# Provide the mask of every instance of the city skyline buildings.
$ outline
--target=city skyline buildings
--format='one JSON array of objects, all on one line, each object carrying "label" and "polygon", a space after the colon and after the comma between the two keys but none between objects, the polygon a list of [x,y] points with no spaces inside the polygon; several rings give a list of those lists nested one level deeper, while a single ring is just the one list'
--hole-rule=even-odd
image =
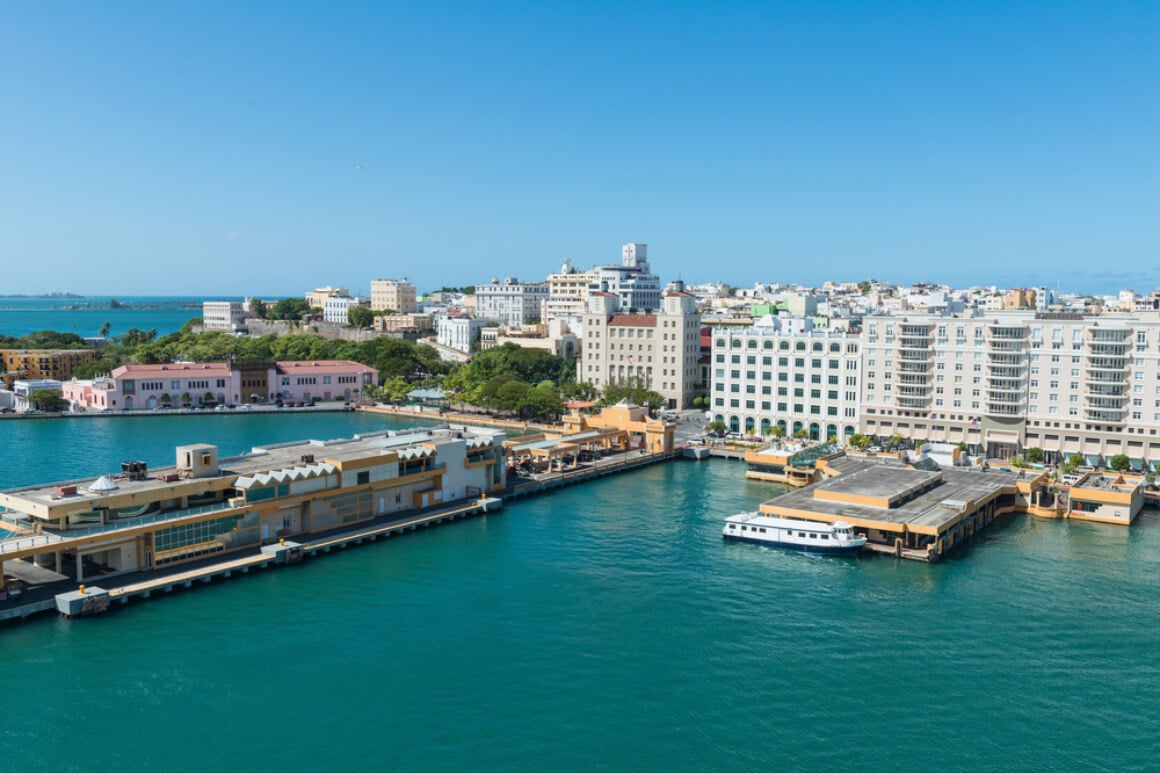
[{"label": "city skyline buildings", "polygon": [[373,276],[408,276],[423,291],[485,275],[537,277],[569,255],[580,268],[614,261],[618,244],[648,241],[668,278],[738,284],[773,280],[818,286],[825,278],[1056,287],[1093,292],[1160,287],[1160,190],[1159,7],[1113,2],[1032,7],[794,6],[773,3],[750,7],[615,5],[507,9],[459,6],[450,14],[420,5],[280,9],[140,7],[118,11],[46,3],[12,9],[0,34],[0,63],[12,77],[0,137],[8,149],[0,207],[0,243],[6,293],[38,293],[64,289],[94,294],[238,294],[295,295],[304,284],[325,281],[358,288]]}]

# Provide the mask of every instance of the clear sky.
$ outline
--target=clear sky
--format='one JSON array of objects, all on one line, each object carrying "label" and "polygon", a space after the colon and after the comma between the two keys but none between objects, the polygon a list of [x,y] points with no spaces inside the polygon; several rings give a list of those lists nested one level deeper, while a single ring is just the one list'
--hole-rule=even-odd
[{"label": "clear sky", "polygon": [[1093,292],[1160,288],[1160,2],[583,2],[266,2],[44,2],[5,3],[0,30],[0,293],[289,295],[327,284],[367,291],[371,278],[409,277],[421,290],[484,282],[494,275],[540,280],[568,256],[580,267],[618,261],[621,242],[643,241],[662,280],[752,282],[879,279],[1016,286],[1044,283]]}]

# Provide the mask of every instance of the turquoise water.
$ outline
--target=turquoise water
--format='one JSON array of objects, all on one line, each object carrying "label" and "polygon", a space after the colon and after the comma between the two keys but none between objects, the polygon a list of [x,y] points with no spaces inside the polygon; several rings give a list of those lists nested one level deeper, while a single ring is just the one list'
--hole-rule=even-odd
[{"label": "turquoise water", "polygon": [[[238,298],[116,297],[123,304],[131,304],[143,308],[109,309],[110,296],[95,296],[81,299],[0,298],[0,335],[19,337],[35,331],[48,330],[76,334],[82,337],[97,336],[104,323],[110,323],[110,336],[120,336],[132,328],[147,330],[156,329],[160,336],[175,332],[191,319],[202,315],[200,303],[204,300],[241,300]],[[88,306],[89,308],[66,309],[65,306]],[[195,308],[182,308],[193,304]]]},{"label": "turquoise water", "polygon": [[[501,514],[368,545],[306,563],[119,609],[103,619],[43,619],[0,630],[5,659],[0,748],[10,769],[323,770],[742,770],[790,768],[1105,769],[1154,768],[1160,699],[1160,572],[1160,521],[1148,514],[1132,529],[1009,518],[951,561],[931,566],[882,558],[851,560],[815,558],[720,540],[721,519],[769,497],[772,487],[744,482],[738,462],[671,463],[511,504]],[[171,444],[214,437],[228,449],[306,435],[344,436],[377,418],[331,413],[307,431],[298,417],[167,417],[152,424],[25,421],[15,466],[23,483],[55,468],[58,437],[35,439],[64,425],[85,433],[66,462],[78,473],[135,456],[168,461]]]}]

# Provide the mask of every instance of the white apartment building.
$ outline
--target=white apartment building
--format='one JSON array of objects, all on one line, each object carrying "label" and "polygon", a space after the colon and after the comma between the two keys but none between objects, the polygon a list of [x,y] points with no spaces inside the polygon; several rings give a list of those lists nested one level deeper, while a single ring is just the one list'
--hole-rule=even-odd
[{"label": "white apartment building", "polygon": [[909,315],[866,317],[863,330],[863,378],[861,430],[868,434],[966,443],[993,457],[1008,458],[1035,446],[1043,449],[1049,462],[1078,453],[1094,466],[1119,453],[1129,456],[1135,469],[1160,464],[1160,312],[1096,315],[1026,311],[990,312],[978,317]]},{"label": "white apartment building", "polygon": [[475,316],[481,319],[497,321],[504,325],[515,327],[540,320],[543,302],[549,297],[549,286],[546,282],[530,283],[522,283],[516,278],[508,277],[501,280],[493,277],[490,283],[476,286],[475,301]]},{"label": "white apartment building", "polygon": [[593,270],[597,275],[589,284],[589,292],[608,292],[618,297],[620,309],[627,311],[647,311],[661,308],[662,298],[660,279],[651,273],[647,257],[647,245],[640,243],[630,243],[622,245],[622,259],[620,264],[596,266]]},{"label": "white apartment building", "polygon": [[322,299],[323,317],[324,321],[339,324],[348,324],[349,319],[348,313],[351,308],[359,306],[370,307],[370,299],[363,297],[332,296]]},{"label": "white apartment building", "polygon": [[203,329],[208,331],[239,332],[246,330],[245,320],[253,316],[249,310],[248,301],[205,301],[203,305]]},{"label": "white apartment building", "polygon": [[813,440],[825,440],[831,437],[844,440],[858,431],[859,419],[861,365],[861,343],[859,335],[813,329],[809,320],[795,320],[793,325],[772,317],[765,317],[747,329],[715,328],[712,332],[710,411],[714,420],[723,422],[729,431],[752,435],[764,435],[773,427],[780,427],[788,437],[802,430]]},{"label": "white apartment building", "polygon": [[401,314],[409,314],[417,312],[416,288],[405,279],[399,280],[388,280],[380,279],[372,280],[370,284],[370,302],[372,310],[381,311],[393,310]]},{"label": "white apartment building", "polygon": [[465,353],[470,353],[474,344],[480,337],[480,333],[486,322],[485,320],[462,317],[446,317],[439,320],[437,342],[441,345]]},{"label": "white apartment building", "polygon": [[691,404],[698,380],[698,360],[700,349],[700,320],[694,297],[682,291],[666,293],[660,308],[650,314],[622,313],[619,298],[610,292],[591,293],[583,320],[583,343],[577,367],[577,379],[602,389],[609,384],[627,384],[637,383],[661,394],[669,408],[686,408]]}]

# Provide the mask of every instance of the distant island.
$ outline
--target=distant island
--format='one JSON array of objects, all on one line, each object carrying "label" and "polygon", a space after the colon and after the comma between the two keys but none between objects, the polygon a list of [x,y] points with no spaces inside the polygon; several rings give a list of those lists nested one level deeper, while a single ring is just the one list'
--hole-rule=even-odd
[{"label": "distant island", "polygon": [[53,292],[45,294],[0,294],[0,298],[5,299],[82,299],[87,296],[66,292]]}]

